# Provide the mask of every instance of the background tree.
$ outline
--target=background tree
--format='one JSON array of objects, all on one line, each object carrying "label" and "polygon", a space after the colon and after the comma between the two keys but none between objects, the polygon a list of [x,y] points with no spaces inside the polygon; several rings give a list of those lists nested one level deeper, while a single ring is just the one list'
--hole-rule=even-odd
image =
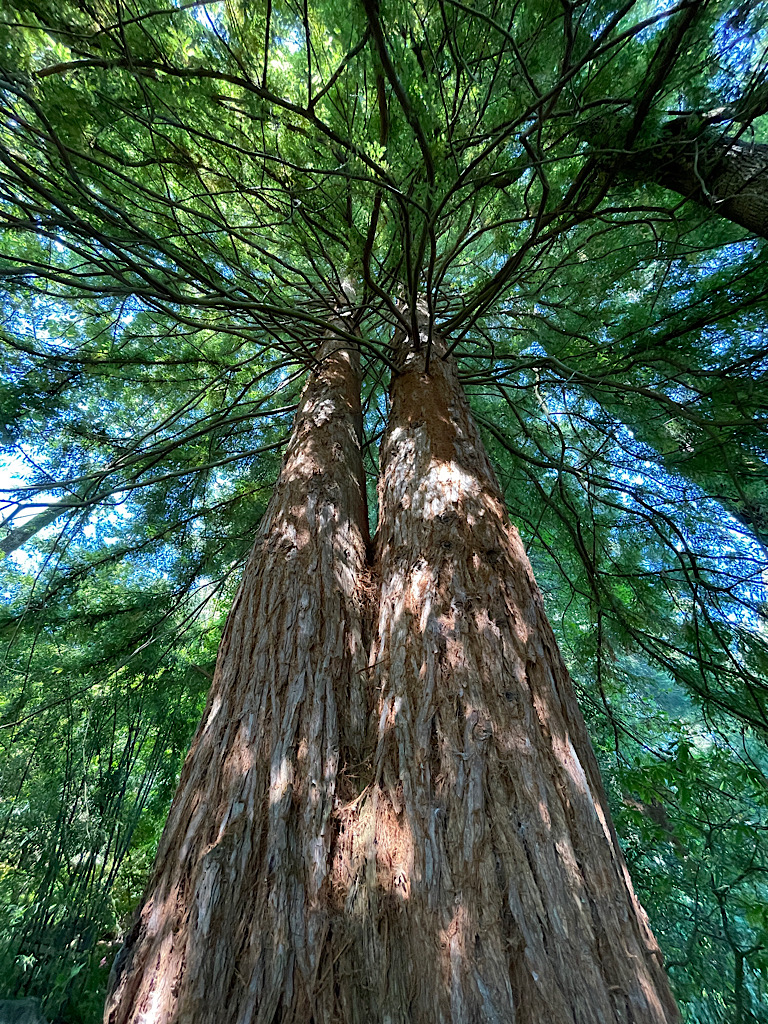
[{"label": "background tree", "polygon": [[35,536],[37,554],[5,563],[7,678],[3,692],[3,891],[9,908],[3,942],[14,990],[45,992],[51,1008],[85,1013],[86,966],[107,958],[102,942],[132,905],[210,674],[220,622],[270,491],[303,373],[313,365],[316,340],[353,286],[363,370],[364,458],[373,478],[386,408],[394,329],[421,298],[454,357],[495,460],[511,517],[520,524],[591,724],[630,861],[672,964],[672,977],[690,1020],[746,1021],[758,1014],[765,983],[765,754],[764,540],[766,528],[765,319],[763,134],[765,5],[684,4],[462,4],[202,4],[158,10],[149,4],[14,3],[3,17],[2,201],[5,371],[2,396],[5,448],[25,463],[24,479],[9,486],[7,550],[55,517],[56,531]]}]

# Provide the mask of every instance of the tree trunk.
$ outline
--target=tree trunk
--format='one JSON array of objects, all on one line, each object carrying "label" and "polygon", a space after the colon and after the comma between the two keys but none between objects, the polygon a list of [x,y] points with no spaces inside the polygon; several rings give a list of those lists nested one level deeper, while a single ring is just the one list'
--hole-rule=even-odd
[{"label": "tree trunk", "polygon": [[[503,1024],[672,1024],[678,1017],[644,913],[635,899],[607,809],[594,756],[520,539],[505,517],[502,499],[452,363],[434,354],[428,375],[423,345],[402,348],[402,373],[393,381],[391,417],[383,446],[377,565],[380,586],[369,673],[363,653],[365,515],[358,435],[352,423],[359,410],[357,357],[327,350],[322,369],[307,385],[282,473],[224,635],[209,705],[187,760],[143,909],[116,969],[106,1024]],[[377,706],[366,707],[366,688],[376,683]]]},{"label": "tree trunk", "polygon": [[188,755],[141,912],[114,967],[105,1015],[108,1024],[235,1024],[276,1019],[310,1021],[328,932],[328,891],[333,809],[343,787],[339,766],[358,762],[367,712],[366,654],[361,598],[367,539],[367,516],[360,446],[360,357],[330,337],[318,353],[319,366],[305,388],[276,490],[261,526],[224,633],[207,708]]},{"label": "tree trunk", "polygon": [[747,139],[731,140],[710,127],[696,136],[689,128],[687,118],[666,126],[671,141],[661,157],[655,151],[629,162],[640,172],[641,176],[692,200],[761,237],[768,238],[768,145],[752,143]]},{"label": "tree trunk", "polygon": [[506,518],[501,495],[451,361],[440,359],[437,340],[428,375],[424,371],[426,345],[404,353],[403,371],[393,383],[390,422],[383,446],[378,551],[381,591],[372,662],[380,694],[372,784],[360,815],[371,820],[356,863],[350,842],[350,873],[355,874],[347,909],[362,922],[356,943],[357,983],[371,991],[370,1021],[547,1024],[668,1024],[679,1019],[645,915],[634,894],[610,818],[593,751],[519,536]]},{"label": "tree trunk", "polygon": [[0,551],[6,555],[11,554],[69,510],[67,506],[61,507],[57,502],[17,527],[11,529],[9,533],[0,541]]}]

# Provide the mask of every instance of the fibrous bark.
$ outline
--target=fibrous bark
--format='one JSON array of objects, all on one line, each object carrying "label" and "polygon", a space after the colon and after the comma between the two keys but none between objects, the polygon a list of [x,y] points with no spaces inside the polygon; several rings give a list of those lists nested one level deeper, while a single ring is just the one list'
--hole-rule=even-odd
[{"label": "fibrous bark", "polygon": [[368,833],[349,845],[349,872],[356,877],[346,904],[359,921],[357,986],[370,991],[370,1020],[542,1024],[666,1024],[679,1019],[646,918],[634,894],[610,818],[594,755],[520,538],[506,518],[502,498],[451,361],[432,356],[430,373],[424,373],[424,347],[405,351],[402,373],[394,380],[389,428],[383,445],[378,544],[381,590],[372,661],[379,694],[372,784],[360,814],[369,816]]},{"label": "fibrous bark", "polygon": [[366,714],[366,669],[360,579],[365,564],[367,517],[360,447],[360,375],[358,354],[330,336],[318,351],[319,366],[305,388],[276,490],[262,524],[225,630],[208,704],[187,758],[141,912],[113,971],[105,1018],[109,1024],[232,1024],[279,1019],[311,1020],[328,932],[328,900],[332,815],[339,793],[340,765],[358,760]]},{"label": "fibrous bark", "polygon": [[359,449],[356,356],[346,351],[329,352],[306,389],[281,477],[225,632],[209,705],[185,766],[145,903],[116,970],[106,1024],[495,1024],[672,1024],[678,1017],[644,913],[635,898],[610,818],[589,739],[519,537],[506,518],[502,498],[453,366],[437,338],[428,374],[423,340],[402,343],[401,371],[392,381],[390,421],[383,444],[376,568],[367,588],[375,598],[370,660],[363,654],[364,508]]}]

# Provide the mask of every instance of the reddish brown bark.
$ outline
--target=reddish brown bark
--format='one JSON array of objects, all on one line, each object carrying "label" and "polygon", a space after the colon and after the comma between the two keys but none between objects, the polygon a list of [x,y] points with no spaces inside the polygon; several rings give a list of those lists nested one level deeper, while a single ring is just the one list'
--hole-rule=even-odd
[{"label": "reddish brown bark", "polygon": [[679,1019],[647,920],[633,892],[608,811],[593,751],[519,536],[506,517],[500,493],[451,361],[433,356],[429,375],[424,374],[424,348],[406,355],[402,374],[393,383],[390,422],[383,448],[378,546],[381,589],[373,662],[380,695],[372,784],[361,811],[370,839],[350,845],[350,871],[357,874],[348,907],[362,922],[358,943],[359,983],[373,991],[371,1021],[514,1022],[521,1024],[666,1024]]},{"label": "reddish brown bark", "polygon": [[[325,350],[322,369],[307,386],[281,477],[225,632],[209,705],[186,763],[144,906],[118,967],[106,1017],[107,1024],[476,1024],[673,1024],[678,1018],[644,913],[634,896],[606,805],[593,752],[519,537],[506,519],[502,499],[452,363],[440,357],[440,344],[426,375],[423,352],[404,347],[402,373],[393,380],[391,416],[382,451],[375,624],[369,672],[363,656],[364,507],[357,418],[359,379],[355,355]],[[372,682],[378,694],[368,714],[365,688]]]},{"label": "reddish brown bark", "polygon": [[319,352],[320,367],[305,388],[276,490],[262,524],[225,630],[207,708],[185,764],[141,913],[116,964],[105,1014],[108,1024],[238,1024],[253,1021],[329,1019],[317,1001],[328,936],[328,891],[333,808],[338,798],[340,764],[358,762],[366,711],[366,658],[362,628],[361,582],[368,529],[359,435],[359,358],[331,337]]}]

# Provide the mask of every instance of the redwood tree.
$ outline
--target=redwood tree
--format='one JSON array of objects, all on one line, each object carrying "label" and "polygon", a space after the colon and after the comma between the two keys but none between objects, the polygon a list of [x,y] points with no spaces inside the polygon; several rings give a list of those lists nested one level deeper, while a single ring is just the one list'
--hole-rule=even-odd
[{"label": "redwood tree", "polygon": [[[88,686],[101,690],[100,665],[149,682],[230,575],[244,573],[221,643],[206,709],[187,757],[150,880],[112,974],[107,1022],[479,1020],[662,1022],[677,1020],[657,946],[630,884],[590,741],[509,506],[559,598],[561,634],[581,672],[581,697],[602,707],[619,761],[621,730],[605,688],[613,666],[636,657],[705,708],[752,735],[768,728],[757,555],[768,529],[764,382],[765,224],[763,5],[573,2],[517,4],[358,0],[178,5],[17,0],[3,24],[0,219],[7,290],[5,433],[35,472],[13,491],[4,552],[38,539],[47,556],[12,629],[33,628],[8,702],[10,735],[27,722],[30,664],[89,582],[153,556],[151,587],[180,580],[157,609],[151,600],[114,608],[99,594],[71,633]],[[50,909],[78,821],[122,769],[113,728],[107,765],[96,782],[61,789],[78,795],[59,821],[13,964],[37,950],[58,919]],[[712,899],[722,913],[742,1018],[758,925],[729,926],[726,887],[712,878]],[[108,895],[134,824],[90,852],[84,884]],[[103,920],[65,916],[73,949]],[[121,644],[89,636],[103,620],[125,624]],[[654,796],[618,793],[641,812],[659,815]],[[280,469],[271,461],[284,444],[300,381],[305,381]],[[576,603],[581,614],[569,635],[563,609]],[[367,508],[366,494],[378,478],[378,507]],[[475,422],[501,471],[498,481]],[[278,477],[266,511],[260,499]]]},{"label": "redwood tree", "polygon": [[365,566],[367,519],[360,444],[359,356],[332,334],[317,348],[318,365],[304,390],[282,469],[227,623],[206,710],[187,758],[143,907],[115,965],[106,1016],[108,1021],[216,1021],[332,1019],[328,996],[329,897],[333,890],[332,849],[339,801],[350,794],[345,776],[361,758],[367,704],[362,582]]},{"label": "redwood tree", "polygon": [[[358,355],[332,335],[318,351],[319,367],[305,388],[283,466],[224,633],[208,705],[187,758],[143,906],[115,966],[104,1021],[123,1022],[455,1020],[670,1022],[679,1019],[646,918],[632,890],[588,736],[519,536],[506,517],[503,500],[443,340],[434,337],[429,373],[426,332],[401,340],[388,428],[383,444],[379,527],[371,585],[365,563],[366,516],[360,451]],[[363,638],[363,597],[375,625],[369,678]]]},{"label": "redwood tree", "polygon": [[403,364],[393,382],[390,421],[383,444],[377,564],[381,582],[373,660],[378,701],[369,798],[376,832],[368,841],[376,861],[378,893],[366,898],[376,917],[368,924],[364,977],[376,978],[381,996],[370,1010],[376,1020],[671,1021],[679,1019],[662,971],[660,954],[630,883],[583,720],[519,535],[508,520],[499,488],[451,361],[436,337],[428,374],[425,370],[427,337],[402,343]]}]

